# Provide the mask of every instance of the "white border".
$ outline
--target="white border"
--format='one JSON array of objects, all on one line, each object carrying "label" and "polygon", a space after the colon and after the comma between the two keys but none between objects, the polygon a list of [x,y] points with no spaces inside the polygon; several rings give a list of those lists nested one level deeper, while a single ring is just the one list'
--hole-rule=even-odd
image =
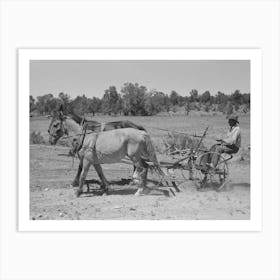
[{"label": "white border", "polygon": [[[19,177],[18,195],[19,199],[18,212],[18,230],[21,231],[261,231],[262,227],[262,160],[261,156],[262,146],[262,130],[260,126],[262,122],[262,103],[261,82],[262,78],[261,65],[261,49],[20,49],[18,52],[18,79],[19,111],[18,115],[19,139],[18,143],[19,159],[18,165]],[[145,220],[141,221],[83,220],[74,221],[32,220],[29,219],[29,165],[25,163],[29,162],[29,68],[30,60],[145,60],[251,60],[251,220],[227,220],[223,221],[215,220],[183,220],[185,221],[171,220],[149,221]]]}]

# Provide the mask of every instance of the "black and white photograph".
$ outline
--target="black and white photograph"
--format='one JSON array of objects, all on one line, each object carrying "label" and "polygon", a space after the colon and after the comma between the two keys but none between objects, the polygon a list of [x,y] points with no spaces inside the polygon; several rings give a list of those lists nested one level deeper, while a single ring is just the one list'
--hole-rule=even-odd
[{"label": "black and white photograph", "polygon": [[30,107],[30,220],[179,220],[250,220],[250,114],[250,60],[30,60]]}]

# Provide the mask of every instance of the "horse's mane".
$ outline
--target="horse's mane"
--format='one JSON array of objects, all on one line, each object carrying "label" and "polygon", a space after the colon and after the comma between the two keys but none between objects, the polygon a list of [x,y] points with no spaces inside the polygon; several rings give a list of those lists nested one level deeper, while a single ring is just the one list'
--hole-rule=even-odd
[{"label": "horse's mane", "polygon": [[77,123],[80,125],[82,124],[83,120],[86,120],[74,112],[72,111],[73,112],[69,112],[69,116]]},{"label": "horse's mane", "polygon": [[129,127],[134,128],[140,130],[146,131],[146,130],[143,126],[139,125],[127,120],[123,120],[125,121],[114,121],[110,122],[110,124],[121,125],[124,127]]},{"label": "horse's mane", "polygon": [[66,117],[65,119],[65,123],[67,130],[72,132],[76,134],[81,132],[81,127],[74,119],[70,117]]},{"label": "horse's mane", "polygon": [[100,123],[96,121],[91,120],[87,120],[87,119],[80,116],[74,112],[72,111],[73,112],[69,112],[69,117],[73,119],[74,121],[80,125],[100,125]]}]

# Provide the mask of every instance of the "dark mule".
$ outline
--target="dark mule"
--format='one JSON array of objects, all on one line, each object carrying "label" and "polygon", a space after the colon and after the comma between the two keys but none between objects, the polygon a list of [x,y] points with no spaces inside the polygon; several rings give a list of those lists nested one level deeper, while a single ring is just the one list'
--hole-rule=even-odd
[{"label": "dark mule", "polygon": [[146,131],[144,127],[127,120],[121,121],[114,121],[105,123],[101,123],[93,120],[88,120],[84,118],[81,117],[73,112],[69,113],[69,114],[71,118],[85,129],[90,130],[96,132],[107,131],[116,129],[127,128],[134,128],[134,129]]},{"label": "dark mule", "polygon": [[57,111],[59,112],[54,112],[51,122],[49,126],[48,132],[50,136],[49,141],[50,144],[55,145],[60,138],[65,135],[69,136],[68,135],[73,129],[76,134],[76,128],[73,128],[73,125],[67,121],[70,118],[80,125],[81,129],[80,131],[84,131],[84,130],[96,132],[108,131],[111,130],[125,128],[133,128],[139,130],[146,131],[144,127],[127,120],[121,121],[115,121],[103,123],[91,120],[88,120],[78,115],[73,112],[69,113],[69,116],[63,114],[62,110]]}]

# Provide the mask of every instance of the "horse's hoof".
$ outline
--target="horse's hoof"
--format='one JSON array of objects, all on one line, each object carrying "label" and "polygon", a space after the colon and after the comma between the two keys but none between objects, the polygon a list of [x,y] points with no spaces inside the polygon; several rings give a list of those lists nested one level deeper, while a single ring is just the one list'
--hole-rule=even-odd
[{"label": "horse's hoof", "polygon": [[129,185],[132,186],[139,185],[140,181],[136,179],[137,180],[134,179],[130,181]]},{"label": "horse's hoof", "polygon": [[140,196],[142,191],[142,189],[138,189],[135,193],[134,195],[136,196]]},{"label": "horse's hoof", "polygon": [[101,196],[102,195],[103,196],[107,196],[108,194],[108,188],[104,189],[103,187],[102,192]]},{"label": "horse's hoof", "polygon": [[144,189],[143,188],[139,188],[134,195],[137,196],[145,195],[144,194]]},{"label": "horse's hoof", "polygon": [[70,184],[70,187],[75,187],[79,186],[79,183],[74,181]]},{"label": "horse's hoof", "polygon": [[102,188],[103,190],[102,196],[107,196],[109,193],[109,188],[108,187],[104,187]]},{"label": "horse's hoof", "polygon": [[80,196],[82,193],[82,191],[78,189],[78,191],[77,189],[75,193],[76,197],[80,197]]}]

